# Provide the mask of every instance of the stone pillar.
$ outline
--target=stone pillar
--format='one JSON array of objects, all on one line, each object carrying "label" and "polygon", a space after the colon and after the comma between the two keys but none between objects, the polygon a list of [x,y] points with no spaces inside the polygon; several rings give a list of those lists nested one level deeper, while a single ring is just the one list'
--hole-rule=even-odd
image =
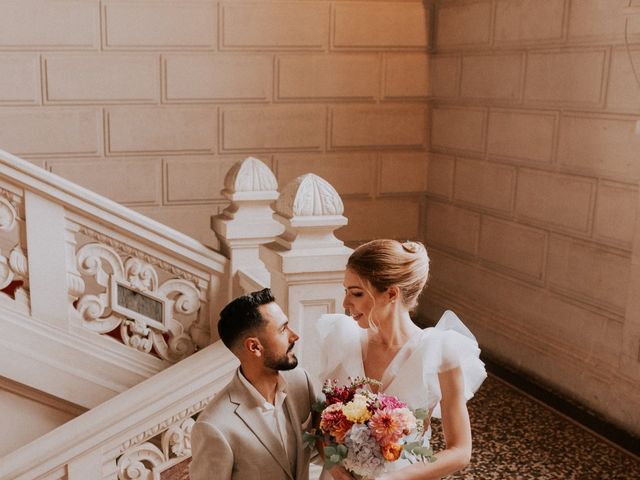
[{"label": "stone pillar", "polygon": [[307,174],[299,177],[284,187],[276,204],[274,218],[285,226],[285,231],[273,242],[260,247],[260,257],[271,274],[271,287],[278,302],[289,317],[292,327],[300,336],[298,355],[303,366],[318,358],[317,343],[313,339],[313,323],[321,314],[341,312],[344,291],[343,276],[347,260],[352,251],[334,236],[334,231],[347,224],[347,218],[343,216],[344,207],[339,195],[327,181],[313,174]]},{"label": "stone pillar", "polygon": [[211,226],[220,242],[220,250],[230,260],[228,273],[229,283],[225,287],[226,294],[222,303],[226,304],[229,300],[243,293],[240,287],[238,270],[254,279],[256,285],[269,286],[269,274],[259,257],[259,246],[272,240],[283,231],[282,225],[273,219],[273,210],[270,205],[279,197],[276,178],[267,165],[255,158],[249,157],[233,166],[225,178],[225,187],[222,193],[232,203],[219,215],[212,217]]}]

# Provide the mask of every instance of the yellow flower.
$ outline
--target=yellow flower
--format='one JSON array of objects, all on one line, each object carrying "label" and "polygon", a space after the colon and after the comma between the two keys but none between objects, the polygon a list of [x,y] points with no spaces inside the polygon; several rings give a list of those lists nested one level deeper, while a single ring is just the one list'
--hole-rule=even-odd
[{"label": "yellow flower", "polygon": [[343,413],[348,420],[352,422],[361,424],[366,422],[371,417],[371,413],[367,407],[367,399],[364,395],[356,394],[352,401],[348,402],[343,408]]}]

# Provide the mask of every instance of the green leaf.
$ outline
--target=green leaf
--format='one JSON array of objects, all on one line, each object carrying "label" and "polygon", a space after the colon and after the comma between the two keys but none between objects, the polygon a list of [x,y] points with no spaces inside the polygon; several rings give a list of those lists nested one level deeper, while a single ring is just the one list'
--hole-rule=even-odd
[{"label": "green leaf", "polygon": [[333,455],[337,454],[337,450],[335,446],[325,446],[324,449],[323,454],[324,452],[325,457],[330,457]]},{"label": "green leaf", "polygon": [[326,406],[326,402],[322,400],[317,400],[317,401],[313,403],[312,408],[315,412],[321,413],[325,408]]},{"label": "green leaf", "polygon": [[[315,448],[316,441],[323,438],[323,436],[308,432],[303,432],[303,436],[304,448],[308,448],[311,449]],[[314,431],[315,433],[315,428]]]},{"label": "green leaf", "polygon": [[428,410],[426,409],[416,409],[413,413],[417,420],[423,420],[427,418],[428,416]]}]

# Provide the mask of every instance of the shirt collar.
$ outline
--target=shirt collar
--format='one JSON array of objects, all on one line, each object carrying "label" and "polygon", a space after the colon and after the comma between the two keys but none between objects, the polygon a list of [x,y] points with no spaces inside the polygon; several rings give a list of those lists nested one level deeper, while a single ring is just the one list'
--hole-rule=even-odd
[{"label": "shirt collar", "polygon": [[[239,380],[259,407],[263,410],[270,410],[274,409],[274,405],[267,401],[265,397],[249,382],[243,374],[241,368],[237,368],[237,373]],[[282,406],[287,394],[286,387],[287,386],[286,381],[282,375],[278,373],[278,379],[276,389],[275,406],[279,408]]]}]

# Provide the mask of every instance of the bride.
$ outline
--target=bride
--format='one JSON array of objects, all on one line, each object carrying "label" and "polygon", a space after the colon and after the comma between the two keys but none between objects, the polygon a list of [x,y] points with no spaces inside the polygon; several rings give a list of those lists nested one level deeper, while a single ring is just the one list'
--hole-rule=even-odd
[{"label": "bride", "polygon": [[[328,377],[346,385],[348,377],[364,376],[381,381],[380,391],[396,396],[412,409],[424,409],[430,412],[424,425],[427,431],[430,416],[441,417],[447,447],[436,454],[437,462],[411,464],[403,459],[391,464],[392,468],[376,480],[438,479],[462,469],[469,463],[472,448],[471,429],[466,403],[483,381],[486,375],[475,338],[452,312],[447,311],[434,328],[419,329],[409,317],[428,278],[429,260],[425,247],[417,242],[400,243],[394,240],[375,240],[358,247],[349,258],[344,278],[345,296],[343,305],[348,315],[323,315],[316,325],[322,356],[311,372],[321,383]],[[320,479],[348,480],[353,478],[342,466],[335,466],[330,471],[324,470]],[[425,439],[428,443],[429,429]]]}]

